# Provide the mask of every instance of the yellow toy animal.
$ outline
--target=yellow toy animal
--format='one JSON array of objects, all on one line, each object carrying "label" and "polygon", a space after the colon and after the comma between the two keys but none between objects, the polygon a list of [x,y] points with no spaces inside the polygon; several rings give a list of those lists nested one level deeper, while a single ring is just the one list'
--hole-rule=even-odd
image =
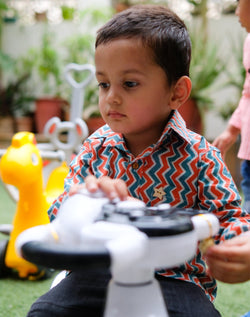
[{"label": "yellow toy animal", "polygon": [[[7,248],[5,260],[5,267],[17,270],[19,277],[34,279],[39,278],[39,275],[44,274],[44,271],[40,271],[35,265],[19,257],[15,250],[15,242],[18,235],[23,231],[31,227],[43,224],[47,224],[49,221],[47,210],[52,201],[57,195],[63,191],[63,181],[66,176],[68,170],[66,165],[59,167],[58,172],[55,170],[50,180],[48,180],[49,187],[46,192],[43,188],[43,178],[42,174],[43,164],[38,148],[36,146],[36,142],[34,134],[29,132],[19,132],[13,136],[11,145],[3,156],[0,162],[0,171],[3,182],[13,185],[19,189],[19,198],[17,205],[16,213],[13,222],[13,228]],[[51,191],[54,198],[50,195]]]}]

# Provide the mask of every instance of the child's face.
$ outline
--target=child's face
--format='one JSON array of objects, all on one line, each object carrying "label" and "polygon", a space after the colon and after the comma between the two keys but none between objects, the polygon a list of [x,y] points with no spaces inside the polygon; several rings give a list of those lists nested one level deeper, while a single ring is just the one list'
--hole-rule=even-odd
[{"label": "child's face", "polygon": [[152,136],[154,140],[150,141],[156,141],[161,134],[171,110],[170,104],[172,92],[172,88],[168,85],[165,73],[161,67],[154,62],[152,55],[151,50],[142,45],[140,41],[136,39],[117,39],[108,43],[99,45],[96,50],[95,59],[96,71],[96,75],[99,86],[99,105],[102,116],[111,129],[116,132],[121,133],[127,138],[144,136]]},{"label": "child's face", "polygon": [[239,0],[238,3],[236,11],[236,14],[239,18],[240,24],[241,22],[242,27],[244,27],[249,34],[250,30],[250,0]]}]

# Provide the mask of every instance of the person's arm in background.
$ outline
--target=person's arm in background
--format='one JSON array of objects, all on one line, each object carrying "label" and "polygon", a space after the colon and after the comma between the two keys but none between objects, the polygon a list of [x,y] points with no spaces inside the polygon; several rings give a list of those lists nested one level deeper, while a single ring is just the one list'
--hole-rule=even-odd
[{"label": "person's arm in background", "polygon": [[226,129],[214,140],[213,145],[218,148],[221,152],[223,159],[225,158],[226,153],[231,146],[236,142],[237,138],[240,133],[240,129],[236,127],[229,123]]}]

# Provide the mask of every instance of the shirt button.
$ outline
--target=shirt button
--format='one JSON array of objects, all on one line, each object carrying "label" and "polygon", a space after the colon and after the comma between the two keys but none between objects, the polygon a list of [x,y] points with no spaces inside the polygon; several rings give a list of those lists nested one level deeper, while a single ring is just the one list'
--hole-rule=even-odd
[{"label": "shirt button", "polygon": [[133,170],[134,169],[138,169],[139,167],[139,166],[138,162],[134,162],[132,165]]}]

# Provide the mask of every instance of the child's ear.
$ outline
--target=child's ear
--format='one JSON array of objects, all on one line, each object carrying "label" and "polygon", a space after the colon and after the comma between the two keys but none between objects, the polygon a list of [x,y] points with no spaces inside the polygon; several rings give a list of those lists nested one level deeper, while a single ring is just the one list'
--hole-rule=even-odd
[{"label": "child's ear", "polygon": [[179,78],[173,88],[173,92],[170,105],[173,110],[175,110],[179,108],[189,97],[191,92],[192,86],[192,84],[190,78],[187,76],[181,76],[183,77]]}]

